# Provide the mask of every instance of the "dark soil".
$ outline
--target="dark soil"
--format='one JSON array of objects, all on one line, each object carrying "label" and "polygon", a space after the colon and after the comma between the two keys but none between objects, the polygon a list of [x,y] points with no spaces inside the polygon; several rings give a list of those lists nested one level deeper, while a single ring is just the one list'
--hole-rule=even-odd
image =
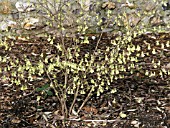
[{"label": "dark soil", "polygon": [[[23,91],[20,90],[20,86],[15,86],[10,84],[10,80],[4,81],[0,79],[0,127],[5,128],[51,128],[59,127],[78,128],[148,128],[170,128],[170,89],[169,74],[165,74],[162,79],[160,76],[155,77],[146,77],[143,72],[137,72],[131,75],[127,75],[127,77],[123,79],[119,79],[110,84],[110,88],[116,88],[117,91],[113,94],[109,91],[104,93],[98,97],[94,94],[91,98],[85,105],[79,115],[80,120],[72,118],[72,120],[65,120],[65,127],[61,121],[62,115],[60,115],[60,106],[56,96],[49,96],[36,91],[36,87],[40,87],[49,82],[46,76],[44,75],[44,79],[38,79],[38,76],[34,76],[34,81],[32,81],[30,86],[27,90]],[[12,58],[20,58],[22,61],[22,55],[24,54],[31,58],[32,62],[36,63],[39,54],[49,52],[49,48],[51,51],[51,53],[55,52],[48,44],[44,39],[35,39],[34,41],[30,42],[18,40],[16,41],[14,46],[12,46],[12,50],[7,53],[5,52],[3,47],[1,47],[0,55],[4,56],[8,54]],[[143,49],[145,49],[145,44],[142,44],[144,39],[146,40],[151,43],[151,44],[157,40],[164,42],[170,39],[170,34],[157,34],[159,35],[142,35],[135,40],[134,43],[141,44]],[[170,47],[168,47],[164,57],[159,56],[161,55],[151,56],[157,60],[161,60],[161,64],[162,66],[170,62]],[[83,46],[82,53],[89,49],[93,50],[95,47],[95,41],[89,45]],[[146,63],[150,63],[149,57],[146,56],[144,61]],[[109,41],[103,38],[103,43],[108,43]],[[148,66],[144,66],[143,69],[153,68]],[[40,101],[37,101],[37,96],[41,96]],[[5,67],[5,64],[1,63],[0,67]],[[10,76],[10,72],[5,74],[5,75]],[[151,36],[155,36],[157,38],[150,38]],[[99,46],[102,50],[103,45]],[[81,101],[83,97],[79,97]],[[152,46],[154,47],[159,49],[159,47]],[[0,76],[4,75],[2,72]],[[70,104],[71,100],[67,102]],[[122,112],[125,116],[123,118]],[[70,99],[72,98],[70,95]]]}]

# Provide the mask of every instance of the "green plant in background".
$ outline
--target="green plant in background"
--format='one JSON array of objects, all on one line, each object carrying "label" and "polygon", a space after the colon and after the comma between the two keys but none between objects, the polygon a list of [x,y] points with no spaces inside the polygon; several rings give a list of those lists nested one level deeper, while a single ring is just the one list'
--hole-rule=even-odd
[{"label": "green plant in background", "polygon": [[40,92],[45,95],[45,97],[49,96],[53,96],[54,95],[52,91],[50,89],[50,85],[49,84],[45,84],[44,86],[36,88],[36,91],[39,92]]},{"label": "green plant in background", "polygon": [[[46,24],[50,27],[54,27],[58,34],[59,32],[59,37],[57,37],[56,33],[52,34],[46,34],[49,48],[47,53],[43,52],[38,55],[33,59],[25,54],[20,58],[16,58],[7,54],[0,56],[0,64],[4,63],[8,64],[2,69],[1,67],[0,73],[4,73],[10,70],[10,75],[2,77],[5,80],[10,79],[10,83],[20,86],[22,91],[30,87],[28,85],[37,79],[41,80],[48,77],[48,84],[46,84],[41,87],[34,89],[38,92],[41,92],[47,96],[53,95],[50,89],[53,89],[57,98],[60,102],[62,115],[66,118],[73,115],[73,114],[78,116],[83,107],[92,95],[99,96],[105,91],[109,91],[116,94],[117,90],[110,84],[119,79],[123,79],[137,72],[143,73],[148,78],[152,78],[156,76],[162,77],[170,72],[162,68],[158,73],[154,70],[142,69],[146,65],[141,61],[147,56],[160,54],[160,56],[164,56],[165,54],[164,50],[169,48],[168,41],[165,45],[158,41],[153,44],[148,43],[147,41],[143,41],[146,47],[133,43],[133,39],[148,32],[162,32],[164,28],[156,27],[141,28],[137,21],[127,20],[130,16],[124,10],[123,14],[117,14],[115,20],[112,22],[112,16],[115,10],[109,10],[101,11],[102,15],[104,15],[108,22],[116,23],[118,27],[113,27],[117,33],[120,33],[119,36],[106,43],[102,39],[104,31],[108,32],[109,23],[103,23],[100,16],[93,14],[93,17],[88,16],[87,5],[80,5],[80,3],[74,1],[66,2],[53,0],[52,3],[46,0],[40,1],[38,0],[39,7],[46,11]],[[81,35],[88,33],[98,33],[98,31],[93,29],[93,26],[102,28],[99,34],[96,38],[97,40],[95,44],[89,40],[89,36],[85,35],[82,39],[76,38],[77,32]],[[153,58],[151,58],[150,66],[156,69],[161,67],[161,62]],[[12,46],[9,42],[1,41],[0,47],[3,47],[5,51],[10,51]],[[84,97],[77,108],[76,104],[79,102],[77,97]],[[164,51],[160,53],[160,51],[156,48],[159,47]],[[98,7],[102,5],[97,2]],[[142,14],[138,14],[139,18]],[[78,12],[71,11],[72,9]],[[71,38],[70,35],[74,35]],[[110,32],[114,30],[109,30]],[[72,39],[65,38],[68,37]],[[65,12],[66,7],[67,11]]]}]

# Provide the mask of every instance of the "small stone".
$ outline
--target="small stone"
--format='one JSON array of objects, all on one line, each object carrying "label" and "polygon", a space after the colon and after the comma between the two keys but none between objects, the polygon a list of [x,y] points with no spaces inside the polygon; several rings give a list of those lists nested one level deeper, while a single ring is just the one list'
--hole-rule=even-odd
[{"label": "small stone", "polygon": [[16,22],[9,20],[5,21],[2,21],[0,24],[0,30],[2,31],[6,31],[10,28],[16,28],[17,24]]},{"label": "small stone", "polygon": [[8,30],[8,26],[7,22],[4,21],[0,23],[0,30],[3,31],[4,31]]},{"label": "small stone", "polygon": [[137,6],[133,3],[128,2],[126,3],[121,5],[121,7],[127,7],[131,9],[137,8],[135,7]]},{"label": "small stone", "polygon": [[22,24],[22,27],[25,29],[30,30],[34,28],[36,28],[36,26],[39,21],[39,19],[35,18],[26,18]]},{"label": "small stone", "polygon": [[29,11],[27,12],[35,10],[35,8],[33,4],[31,3],[26,3],[19,1],[17,2],[16,2],[15,6],[19,12],[22,12]]},{"label": "small stone", "polygon": [[12,20],[8,21],[8,27],[12,28],[16,28],[17,24],[15,21],[10,21]]},{"label": "small stone", "polygon": [[152,26],[155,26],[163,24],[163,22],[160,17],[161,16],[154,16],[150,18],[150,22]]},{"label": "small stone", "polygon": [[112,2],[105,2],[104,4],[103,2],[102,8],[104,9],[108,8],[106,9],[112,10],[116,8],[116,4]]}]

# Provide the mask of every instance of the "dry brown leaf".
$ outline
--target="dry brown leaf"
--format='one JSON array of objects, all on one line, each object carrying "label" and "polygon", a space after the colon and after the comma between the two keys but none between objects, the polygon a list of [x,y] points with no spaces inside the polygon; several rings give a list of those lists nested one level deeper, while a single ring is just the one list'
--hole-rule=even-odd
[{"label": "dry brown leaf", "polygon": [[85,112],[89,113],[92,113],[97,114],[98,112],[98,110],[96,108],[87,106],[88,107],[84,107],[82,108]]},{"label": "dry brown leaf", "polygon": [[13,118],[15,119],[11,119],[13,120],[10,122],[15,123],[17,124],[21,122],[21,120],[17,118]]}]

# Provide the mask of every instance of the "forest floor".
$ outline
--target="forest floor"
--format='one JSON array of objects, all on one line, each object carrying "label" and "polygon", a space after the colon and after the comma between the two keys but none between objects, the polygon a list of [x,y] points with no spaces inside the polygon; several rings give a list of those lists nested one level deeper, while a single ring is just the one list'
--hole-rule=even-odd
[{"label": "forest floor", "polygon": [[[69,120],[65,120],[65,127],[78,128],[140,128],[170,128],[170,84],[166,81],[169,80],[169,76],[166,76],[166,78],[157,78],[155,83],[155,77],[152,81],[152,78],[144,77],[141,74],[136,77],[136,74],[132,74],[130,77],[115,81],[110,85],[117,90],[115,93],[105,92],[98,97],[92,96],[90,99],[85,105],[82,110],[79,114],[81,120],[75,119]],[[35,88],[40,87],[49,82],[45,76],[43,80],[37,79],[33,84],[33,86],[28,87],[28,89],[23,92],[19,86],[10,85],[9,82],[0,81],[0,127],[5,128],[46,128],[51,128],[64,127],[61,120],[62,114],[60,118],[59,115],[60,111],[59,102],[55,95],[45,95],[39,92],[36,92]],[[40,45],[30,45],[24,50],[28,53],[35,51],[38,55],[38,50],[42,50],[45,44]],[[170,48],[169,53],[164,59],[167,64],[170,58]],[[41,96],[41,100],[37,101],[37,96]],[[13,51],[16,52],[18,47],[14,47]],[[21,56],[18,54],[12,54],[15,56]],[[169,35],[165,40],[170,39]],[[17,43],[21,46],[20,42]],[[70,95],[70,99],[72,98]],[[69,98],[68,103],[69,105]]]}]

